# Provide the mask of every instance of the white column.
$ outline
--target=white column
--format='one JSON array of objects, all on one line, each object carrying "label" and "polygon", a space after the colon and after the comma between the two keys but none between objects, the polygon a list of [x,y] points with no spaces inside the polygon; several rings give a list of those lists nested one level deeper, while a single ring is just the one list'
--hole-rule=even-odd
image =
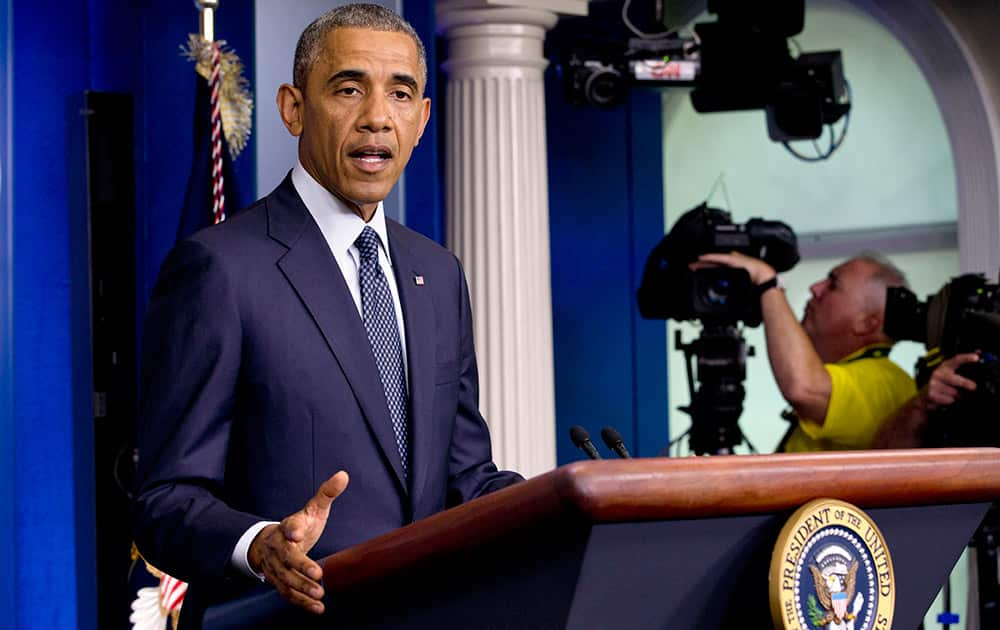
[{"label": "white column", "polygon": [[534,8],[545,3],[533,0],[531,8],[486,6],[470,1],[437,3],[438,28],[448,39],[446,125],[446,220],[448,245],[462,261],[470,284],[480,376],[481,408],[490,427],[497,464],[531,477],[555,467],[555,421],[544,90],[543,72],[548,63],[543,54],[544,33],[557,22],[556,12]]}]

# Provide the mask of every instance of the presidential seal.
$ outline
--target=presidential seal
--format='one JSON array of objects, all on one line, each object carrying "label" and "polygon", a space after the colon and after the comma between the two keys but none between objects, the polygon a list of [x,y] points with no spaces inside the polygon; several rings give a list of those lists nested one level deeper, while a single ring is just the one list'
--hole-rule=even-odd
[{"label": "presidential seal", "polygon": [[769,577],[771,611],[776,628],[790,630],[854,630],[887,629],[891,627],[894,606],[895,584],[891,558],[883,537],[876,525],[862,510],[845,502],[832,499],[816,499],[799,508],[784,525],[773,552]]}]

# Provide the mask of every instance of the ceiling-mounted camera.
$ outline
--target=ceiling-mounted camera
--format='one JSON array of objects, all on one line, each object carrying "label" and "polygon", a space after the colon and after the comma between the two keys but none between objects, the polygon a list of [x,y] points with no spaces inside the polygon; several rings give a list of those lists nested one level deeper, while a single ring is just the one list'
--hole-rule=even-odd
[{"label": "ceiling-mounted camera", "polygon": [[605,46],[599,49],[583,44],[570,51],[563,62],[566,97],[570,102],[608,108],[617,106],[624,102],[632,86],[641,85],[652,87],[690,87],[696,84],[700,64],[694,39],[689,37],[672,36],[660,39],[629,38],[625,48],[619,50],[612,46]]},{"label": "ceiling-mounted camera", "polygon": [[[569,23],[557,39],[555,54],[563,74],[566,96],[571,102],[609,108],[622,104],[633,87],[692,87],[691,98],[695,110],[702,113],[754,109],[765,110],[769,137],[776,142],[819,138],[825,126],[839,121],[850,111],[850,96],[840,51],[804,52],[792,57],[788,40],[802,31],[804,24],[804,0],[776,0],[766,3],[748,3],[743,0],[709,0],[706,10],[717,17],[716,21],[697,23],[689,35],[673,29],[652,33],[643,32],[628,19],[631,12],[647,15],[647,23],[663,25],[663,17],[645,0],[627,0],[623,3],[591,1],[591,19]],[[619,8],[627,30],[607,28],[608,13]],[[826,157],[840,144],[833,139]]]},{"label": "ceiling-mounted camera", "polygon": [[599,107],[615,107],[624,101],[628,92],[628,85],[625,74],[615,64],[598,60],[583,60],[576,57],[571,57],[567,64],[568,72],[566,84],[567,98],[574,102],[585,103]]}]

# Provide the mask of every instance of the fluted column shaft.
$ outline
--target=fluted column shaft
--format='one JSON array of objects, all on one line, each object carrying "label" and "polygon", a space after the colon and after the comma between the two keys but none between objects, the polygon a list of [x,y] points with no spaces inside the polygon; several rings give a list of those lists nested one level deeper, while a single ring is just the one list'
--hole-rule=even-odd
[{"label": "fluted column shaft", "polygon": [[543,73],[547,63],[543,55],[544,32],[555,24],[557,15],[546,11],[518,8],[439,10],[438,23],[448,40],[446,126],[446,217],[448,245],[464,263],[470,286],[480,373],[481,408],[490,426],[495,459],[499,465],[532,476],[555,467],[555,418],[544,90]]}]

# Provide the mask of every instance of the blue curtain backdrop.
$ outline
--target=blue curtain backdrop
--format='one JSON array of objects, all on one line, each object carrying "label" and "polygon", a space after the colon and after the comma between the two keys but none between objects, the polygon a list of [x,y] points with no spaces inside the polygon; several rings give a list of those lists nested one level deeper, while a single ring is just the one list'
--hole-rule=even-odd
[{"label": "blue curtain backdrop", "polygon": [[85,333],[88,311],[80,309],[78,285],[86,280],[86,232],[81,230],[86,214],[85,200],[80,196],[80,147],[75,145],[82,127],[80,108],[82,91],[89,87],[89,10],[86,2],[63,2],[58,12],[40,11],[34,2],[15,0],[11,5],[9,32],[12,36],[14,53],[7,78],[11,87],[13,167],[13,279],[15,492],[15,538],[16,627],[74,628],[92,626],[96,596],[93,577],[94,551],[84,541],[93,539],[93,473],[88,366],[78,349],[89,343]]},{"label": "blue curtain backdrop", "polygon": [[8,100],[8,91],[12,43],[9,37],[10,13],[10,1],[0,2],[0,91],[0,618],[13,619],[15,608],[15,572],[14,517],[16,511],[15,502],[14,474],[15,468],[14,419],[12,394],[13,374],[13,341],[11,315],[13,308],[13,272],[11,244],[13,216],[9,191],[11,178],[9,138],[11,133]]},{"label": "blue curtain backdrop", "polygon": [[[3,131],[0,135],[0,393],[0,610],[12,628],[81,629],[97,628],[93,434],[86,190],[84,181],[82,95],[85,90],[128,92],[135,98],[137,300],[134,313],[139,321],[158,266],[175,238],[191,161],[194,70],[178,49],[198,27],[198,14],[192,4],[166,0],[68,0],[50,11],[26,0],[0,1],[2,91]],[[217,14],[216,33],[238,51],[252,79],[252,2],[226,2]],[[252,172],[252,146],[233,165],[243,200],[253,197]]]},{"label": "blue curtain backdrop", "polygon": [[407,226],[442,244],[444,243],[444,210],[440,192],[443,185],[443,168],[438,149],[444,142],[444,125],[439,125],[443,112],[445,78],[442,72],[434,70],[438,67],[438,55],[435,43],[435,2],[431,0],[410,0],[403,3],[403,15],[412,25],[425,44],[428,70],[428,82],[424,93],[432,99],[432,113],[419,146],[413,153],[406,169],[405,221]]},{"label": "blue curtain backdrop", "polygon": [[558,67],[552,66],[546,74],[546,96],[556,401],[557,461],[560,465],[585,457],[568,439],[569,427],[579,424],[596,437],[604,425],[616,426],[633,456],[656,456],[668,441],[666,380],[666,323],[641,319],[637,312],[636,294],[646,256],[663,235],[663,202],[660,94],[636,89],[627,103],[612,110],[567,104]]}]

